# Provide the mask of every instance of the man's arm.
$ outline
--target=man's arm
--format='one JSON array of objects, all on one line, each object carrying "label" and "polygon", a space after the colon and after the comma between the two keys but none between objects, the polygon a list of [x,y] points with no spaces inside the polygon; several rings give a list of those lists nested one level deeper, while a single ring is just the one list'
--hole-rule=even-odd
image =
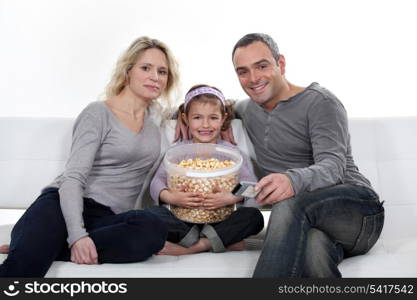
[{"label": "man's arm", "polygon": [[346,161],[348,144],[349,138],[347,114],[342,104],[336,99],[323,99],[323,101],[319,101],[311,106],[307,114],[309,135],[312,147],[314,163],[308,167],[290,169],[282,174],[274,173],[264,177],[258,183],[256,188],[261,190],[256,199],[261,205],[276,203],[300,193],[313,191],[317,189],[334,185],[343,182],[346,168]]},{"label": "man's arm", "polygon": [[244,115],[250,100],[251,99],[246,99],[244,100],[236,101],[234,105],[234,109],[235,117],[236,119],[240,119],[242,120],[244,119],[243,116]]},{"label": "man's arm", "polygon": [[301,168],[289,169],[285,174],[290,178],[296,194],[307,191],[307,192],[341,183],[342,183],[345,175],[349,135],[348,130],[348,121],[346,112],[342,104],[336,99],[325,99],[314,104],[308,111],[309,134],[312,147],[314,164],[305,168]]}]

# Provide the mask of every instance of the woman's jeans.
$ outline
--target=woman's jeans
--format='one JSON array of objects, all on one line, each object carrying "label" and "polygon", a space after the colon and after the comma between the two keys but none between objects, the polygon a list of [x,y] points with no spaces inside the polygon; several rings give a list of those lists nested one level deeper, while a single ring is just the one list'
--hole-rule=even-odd
[{"label": "woman's jeans", "polygon": [[[58,191],[56,188],[50,188],[45,190],[27,210],[17,223],[12,230],[10,248],[8,257],[0,267],[0,277],[44,277],[54,260],[70,261],[71,253],[66,240],[68,235],[64,218],[61,210]],[[167,227],[156,215],[140,210],[133,210],[119,214],[114,214],[109,207],[100,204],[91,199],[85,198],[83,215],[85,226],[97,249],[99,263],[123,263],[143,261],[159,251],[164,245],[167,234]]]},{"label": "woman's jeans", "polygon": [[384,209],[377,194],[369,188],[347,184],[342,184],[302,194],[274,204],[271,213],[263,249],[255,269],[253,276],[258,278],[299,277],[342,277],[337,267],[343,258],[367,253],[378,239],[382,230],[384,219]]}]

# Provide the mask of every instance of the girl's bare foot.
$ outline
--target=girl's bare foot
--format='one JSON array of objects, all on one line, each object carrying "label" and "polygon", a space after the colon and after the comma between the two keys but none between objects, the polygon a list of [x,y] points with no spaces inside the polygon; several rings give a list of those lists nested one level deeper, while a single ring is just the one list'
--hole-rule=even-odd
[{"label": "girl's bare foot", "polygon": [[0,253],[3,254],[8,254],[9,250],[9,245],[7,244],[3,245],[1,245],[0,248]]},{"label": "girl's bare foot", "polygon": [[157,254],[159,255],[170,255],[177,256],[181,255],[197,253],[206,251],[210,249],[211,245],[208,239],[204,238],[201,238],[200,240],[190,247],[188,248],[182,246],[177,244],[166,241],[164,246],[162,250]]},{"label": "girl's bare foot", "polygon": [[177,244],[173,243],[166,241],[162,250],[158,252],[158,255],[172,255],[177,256],[181,255],[188,254],[187,252],[188,248],[186,248]]},{"label": "girl's bare foot", "polygon": [[243,240],[241,241],[236,243],[228,246],[229,247],[226,247],[227,250],[234,251],[241,251],[245,250],[246,246],[245,240],[244,242]]}]

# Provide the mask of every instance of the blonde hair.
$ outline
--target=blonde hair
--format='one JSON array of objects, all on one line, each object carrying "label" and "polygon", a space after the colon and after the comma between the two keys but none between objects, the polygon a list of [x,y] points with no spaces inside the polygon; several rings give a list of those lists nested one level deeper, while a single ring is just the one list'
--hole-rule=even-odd
[{"label": "blonde hair", "polygon": [[149,49],[158,49],[165,54],[168,64],[168,79],[166,87],[159,98],[152,102],[151,107],[156,108],[163,118],[169,118],[168,114],[171,114],[173,110],[173,102],[172,98],[176,96],[172,94],[177,90],[179,83],[179,77],[178,64],[167,45],[158,40],[144,36],[136,39],[120,57],[117,62],[111,78],[106,88],[105,96],[108,100],[111,97],[119,95],[126,85],[127,83],[128,73],[136,63],[140,55],[145,51]]}]

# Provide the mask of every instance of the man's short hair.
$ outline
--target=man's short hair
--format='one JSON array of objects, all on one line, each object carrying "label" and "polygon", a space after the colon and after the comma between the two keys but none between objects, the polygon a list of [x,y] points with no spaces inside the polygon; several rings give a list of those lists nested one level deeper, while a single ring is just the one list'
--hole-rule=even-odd
[{"label": "man's short hair", "polygon": [[268,35],[263,33],[251,33],[242,37],[235,45],[232,52],[232,59],[234,55],[237,48],[244,47],[253,43],[254,42],[258,41],[264,43],[270,50],[273,56],[277,63],[280,55],[278,46],[274,40]]}]

